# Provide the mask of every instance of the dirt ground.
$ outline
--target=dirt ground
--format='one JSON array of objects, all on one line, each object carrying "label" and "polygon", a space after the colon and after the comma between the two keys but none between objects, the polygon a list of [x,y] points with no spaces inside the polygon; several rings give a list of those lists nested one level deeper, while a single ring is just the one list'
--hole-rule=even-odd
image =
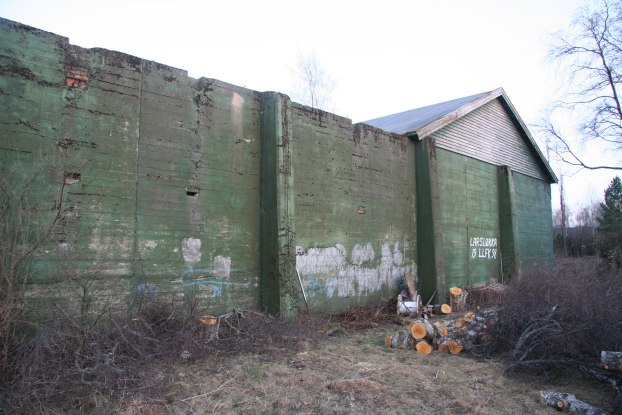
[{"label": "dirt ground", "polygon": [[577,398],[602,406],[608,396],[606,388],[571,374],[559,376],[550,382],[536,375],[514,374],[508,377],[503,374],[504,362],[499,358],[476,358],[464,354],[455,356],[436,352],[428,356],[419,355],[413,350],[388,349],[384,347],[384,337],[404,328],[390,324],[383,324],[376,327],[362,330],[345,330],[333,336],[295,343],[295,350],[274,348],[263,354],[240,353],[194,360],[192,356],[180,356],[179,363],[153,364],[145,368],[143,390],[125,391],[113,396],[97,397],[91,404],[92,412],[135,414],[349,414],[553,414],[554,410],[543,407],[539,401],[539,390],[552,390],[575,393]]}]

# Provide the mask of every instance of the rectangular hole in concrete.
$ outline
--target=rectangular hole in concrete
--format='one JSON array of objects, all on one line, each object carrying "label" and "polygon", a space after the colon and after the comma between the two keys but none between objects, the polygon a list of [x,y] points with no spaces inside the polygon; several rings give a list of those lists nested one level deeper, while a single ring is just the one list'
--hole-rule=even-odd
[{"label": "rectangular hole in concrete", "polygon": [[80,173],[76,173],[66,172],[65,174],[64,181],[66,185],[69,185],[74,184],[80,182],[81,178],[81,174]]},{"label": "rectangular hole in concrete", "polygon": [[189,196],[193,196],[193,197],[198,195],[199,189],[196,187],[187,187],[186,190],[186,194]]}]

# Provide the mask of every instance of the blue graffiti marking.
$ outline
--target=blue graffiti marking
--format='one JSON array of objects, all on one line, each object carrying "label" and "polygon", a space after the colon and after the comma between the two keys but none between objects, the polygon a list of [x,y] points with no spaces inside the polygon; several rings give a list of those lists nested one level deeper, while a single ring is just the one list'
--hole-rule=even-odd
[{"label": "blue graffiti marking", "polygon": [[141,283],[136,285],[135,289],[136,293],[136,297],[139,297],[147,299],[153,299],[156,297],[157,291],[156,287],[154,284],[146,283]]},{"label": "blue graffiti marking", "polygon": [[[246,281],[242,282],[225,281],[220,279],[211,278],[212,268],[200,268],[198,269],[187,269],[181,272],[181,276],[184,287],[191,287],[203,285],[212,285],[215,295],[220,295],[222,288],[226,286],[232,286],[249,287],[252,283],[252,278],[250,274],[246,273],[241,273],[247,276]],[[189,277],[196,277],[193,279],[185,280]]]}]

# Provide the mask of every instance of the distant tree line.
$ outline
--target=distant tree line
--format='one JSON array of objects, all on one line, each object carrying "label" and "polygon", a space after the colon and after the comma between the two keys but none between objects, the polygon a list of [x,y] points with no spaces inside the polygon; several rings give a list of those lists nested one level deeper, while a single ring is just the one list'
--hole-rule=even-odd
[{"label": "distant tree line", "polygon": [[556,255],[583,256],[600,255],[611,265],[617,268],[622,268],[622,181],[617,175],[611,182],[604,193],[604,201],[586,206],[582,208],[572,216],[572,223],[566,223],[567,237],[563,239],[561,208],[555,211],[553,220],[554,228],[554,243]]}]

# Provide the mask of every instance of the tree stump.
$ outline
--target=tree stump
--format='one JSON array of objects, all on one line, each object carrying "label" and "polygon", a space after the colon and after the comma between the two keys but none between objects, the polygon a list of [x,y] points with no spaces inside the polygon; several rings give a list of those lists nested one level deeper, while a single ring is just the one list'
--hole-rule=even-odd
[{"label": "tree stump", "polygon": [[622,352],[610,351],[602,351],[600,360],[603,368],[606,370],[617,371],[622,371]]}]

